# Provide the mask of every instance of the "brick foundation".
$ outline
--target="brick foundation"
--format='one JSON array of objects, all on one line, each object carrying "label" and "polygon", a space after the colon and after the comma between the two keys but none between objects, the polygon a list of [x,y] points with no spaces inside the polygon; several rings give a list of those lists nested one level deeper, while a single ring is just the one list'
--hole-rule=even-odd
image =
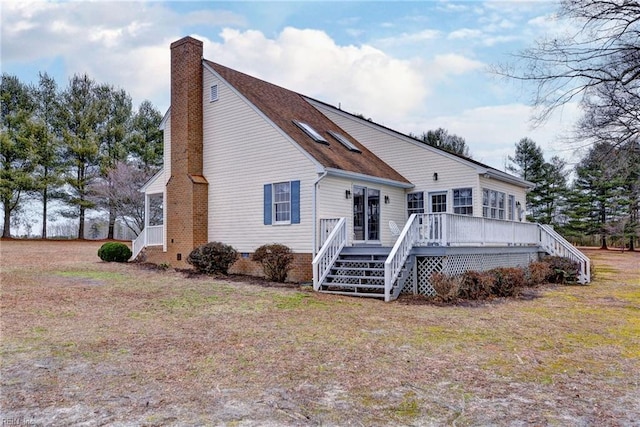
[{"label": "brick foundation", "polygon": [[[295,253],[292,263],[292,269],[288,272],[287,281],[299,283],[304,282],[309,282],[313,280],[312,258],[312,254]],[[251,261],[249,253],[249,258],[239,258],[230,268],[229,273],[234,274],[241,274],[259,277],[264,277],[262,266],[258,263]]]}]

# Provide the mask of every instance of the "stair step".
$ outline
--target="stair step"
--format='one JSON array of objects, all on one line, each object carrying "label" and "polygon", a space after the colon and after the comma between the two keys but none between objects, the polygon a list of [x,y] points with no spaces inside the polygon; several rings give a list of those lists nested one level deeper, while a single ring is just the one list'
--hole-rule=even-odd
[{"label": "stair step", "polygon": [[[376,277],[342,276],[327,276],[333,280],[324,283],[327,285],[354,286],[384,286],[384,277]],[[352,283],[346,282],[339,279],[358,280],[365,281],[367,282]]]},{"label": "stair step", "polygon": [[333,266],[332,271],[353,271],[360,272],[358,271],[369,272],[384,272],[384,268],[367,267],[345,266]]},{"label": "stair step", "polygon": [[335,281],[332,280],[331,282],[326,282],[321,286],[333,286],[345,288],[371,288],[373,289],[384,288],[384,280],[380,280],[375,283],[375,281],[364,283],[354,283]]},{"label": "stair step", "polygon": [[384,298],[384,293],[377,293],[355,292],[343,291],[323,290],[322,289],[318,292],[324,293],[340,295],[356,296],[365,297],[380,298]]}]

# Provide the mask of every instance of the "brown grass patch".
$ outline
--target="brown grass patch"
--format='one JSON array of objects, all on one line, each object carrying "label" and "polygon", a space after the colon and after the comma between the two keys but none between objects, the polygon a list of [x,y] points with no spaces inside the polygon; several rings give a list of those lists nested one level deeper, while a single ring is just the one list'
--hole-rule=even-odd
[{"label": "brown grass patch", "polygon": [[388,303],[372,300],[318,294],[295,287],[271,287],[262,281],[246,282],[237,277],[187,277],[183,272],[155,270],[134,265],[101,263],[96,254],[101,242],[41,242],[4,241],[0,243],[1,281],[1,418],[41,424],[240,425],[426,425],[633,425],[640,416],[640,253],[586,251],[596,264],[596,280],[592,285],[536,289],[539,298],[483,303],[473,307]]}]

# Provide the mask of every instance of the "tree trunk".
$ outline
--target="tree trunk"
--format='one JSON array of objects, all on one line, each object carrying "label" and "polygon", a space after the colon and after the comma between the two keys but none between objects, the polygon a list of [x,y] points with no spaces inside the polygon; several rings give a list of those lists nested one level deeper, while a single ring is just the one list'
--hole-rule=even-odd
[{"label": "tree trunk", "polygon": [[4,224],[2,237],[5,238],[9,238],[11,237],[10,230],[10,225],[11,211],[9,208],[8,203],[4,203]]},{"label": "tree trunk", "polygon": [[629,239],[629,251],[635,251],[635,238],[632,234]]},{"label": "tree trunk", "polygon": [[42,239],[46,239],[47,237],[47,212],[48,192],[46,186],[43,191],[43,205],[42,226]]},{"label": "tree trunk", "polygon": [[608,248],[606,240],[606,236],[604,235],[602,235],[601,240],[601,245],[600,249],[607,250]]},{"label": "tree trunk", "polygon": [[85,210],[86,208],[84,206],[80,205],[79,217],[78,238],[78,239],[83,240],[85,240]]},{"label": "tree trunk", "polygon": [[111,203],[110,204],[109,211],[108,232],[107,239],[114,239],[114,232],[116,216],[115,208],[113,207]]}]

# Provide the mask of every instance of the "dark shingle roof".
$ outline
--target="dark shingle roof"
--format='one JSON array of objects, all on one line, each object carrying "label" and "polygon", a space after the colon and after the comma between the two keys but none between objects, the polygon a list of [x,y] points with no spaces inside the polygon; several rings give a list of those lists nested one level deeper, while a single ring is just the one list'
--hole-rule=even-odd
[{"label": "dark shingle roof", "polygon": [[[206,64],[237,90],[249,101],[265,114],[268,118],[287,134],[320,164],[326,168],[331,168],[409,184],[409,181],[364,146],[305,100],[303,95],[256,78],[210,61],[205,60]],[[328,141],[330,145],[317,143],[294,123],[294,120],[309,124]],[[351,151],[329,135],[327,131],[332,131],[343,135],[359,149],[361,153]]]}]

